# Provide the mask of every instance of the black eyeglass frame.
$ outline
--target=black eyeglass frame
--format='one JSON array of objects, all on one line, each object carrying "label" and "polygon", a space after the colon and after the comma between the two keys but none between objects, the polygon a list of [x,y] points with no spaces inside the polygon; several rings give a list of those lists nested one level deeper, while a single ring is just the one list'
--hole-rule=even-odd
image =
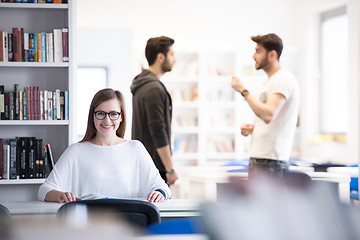
[{"label": "black eyeglass frame", "polygon": [[[110,120],[118,120],[120,118],[121,114],[121,112],[111,111],[112,112],[99,111],[95,111],[94,114],[96,119],[100,120],[104,120],[108,114]],[[112,113],[117,113],[118,115],[119,116],[115,119],[112,118],[110,114]],[[97,113],[103,113],[105,114],[103,118],[99,118],[97,117]]]}]

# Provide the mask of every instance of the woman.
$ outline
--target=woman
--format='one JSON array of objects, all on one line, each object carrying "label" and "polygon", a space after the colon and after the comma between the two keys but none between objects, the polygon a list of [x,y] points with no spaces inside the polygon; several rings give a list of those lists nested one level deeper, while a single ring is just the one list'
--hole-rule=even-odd
[{"label": "woman", "polygon": [[145,147],[139,141],[133,140],[124,140],[124,136],[126,124],[126,116],[124,98],[120,92],[107,88],[96,93],[91,103],[89,112],[87,129],[84,138],[78,143],[73,144],[67,148],[57,162],[52,171],[46,180],[40,187],[38,192],[38,196],[40,200],[63,203],[80,200],[84,197],[91,196],[121,198],[145,198],[151,202],[159,202],[169,198],[171,193],[170,189],[161,177]]}]

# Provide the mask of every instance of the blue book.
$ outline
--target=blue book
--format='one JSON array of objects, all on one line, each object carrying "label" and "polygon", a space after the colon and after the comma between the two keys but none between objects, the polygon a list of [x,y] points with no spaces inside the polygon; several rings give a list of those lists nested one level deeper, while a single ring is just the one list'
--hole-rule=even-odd
[{"label": "blue book", "polygon": [[24,89],[23,94],[23,120],[27,120],[27,93]]},{"label": "blue book", "polygon": [[39,61],[38,50],[38,34],[36,33],[34,33],[34,56],[35,62],[38,62]]},{"label": "blue book", "polygon": [[41,32],[41,53],[42,59],[41,57],[42,62],[47,62],[46,49],[46,34],[45,32]]}]

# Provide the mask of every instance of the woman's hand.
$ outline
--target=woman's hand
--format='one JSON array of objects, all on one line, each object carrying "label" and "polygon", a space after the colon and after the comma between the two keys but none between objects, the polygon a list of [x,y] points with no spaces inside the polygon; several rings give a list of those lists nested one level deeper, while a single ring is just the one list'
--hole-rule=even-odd
[{"label": "woman's hand", "polygon": [[75,196],[72,192],[60,192],[60,193],[57,200],[58,203],[65,203],[74,201],[81,200],[80,198],[76,197]]},{"label": "woman's hand", "polygon": [[153,191],[149,193],[147,197],[147,200],[150,202],[161,202],[165,200],[165,198],[161,192],[157,191]]}]

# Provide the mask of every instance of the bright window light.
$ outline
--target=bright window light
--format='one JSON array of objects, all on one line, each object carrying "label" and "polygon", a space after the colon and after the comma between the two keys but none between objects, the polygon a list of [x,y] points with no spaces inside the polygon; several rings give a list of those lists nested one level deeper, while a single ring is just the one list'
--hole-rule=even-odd
[{"label": "bright window light", "polygon": [[322,14],[321,29],[321,83],[320,90],[321,94],[320,105],[320,131],[324,134],[346,134],[348,127],[348,61],[349,39],[349,25],[345,7],[329,12]]}]

